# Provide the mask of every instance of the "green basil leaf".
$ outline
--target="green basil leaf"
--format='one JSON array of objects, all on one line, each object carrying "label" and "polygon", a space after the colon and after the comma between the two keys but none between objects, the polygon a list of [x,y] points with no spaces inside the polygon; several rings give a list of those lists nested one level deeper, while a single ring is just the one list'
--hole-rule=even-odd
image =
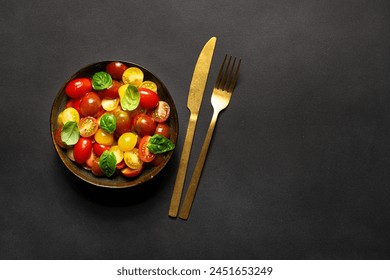
[{"label": "green basil leaf", "polygon": [[107,113],[103,115],[100,120],[99,125],[102,129],[111,134],[116,130],[116,118],[113,114]]},{"label": "green basil leaf", "polygon": [[155,154],[159,154],[167,152],[172,150],[176,147],[175,146],[171,140],[161,135],[157,134],[155,134],[149,139],[147,147],[150,151],[151,152]]},{"label": "green basil leaf", "polygon": [[116,167],[117,161],[116,163],[116,158],[113,152],[109,151],[104,151],[100,157],[99,160],[99,166],[103,172],[107,177],[111,177],[115,172],[116,171]]},{"label": "green basil leaf", "polygon": [[70,121],[66,122],[62,129],[61,134],[61,141],[67,145],[75,145],[78,141],[80,137],[80,135],[77,122],[73,121]]},{"label": "green basil leaf", "polygon": [[138,107],[140,100],[140,95],[137,87],[133,86],[134,85],[129,84],[126,89],[126,90],[122,97],[121,95],[120,101],[122,108],[122,109],[130,111],[132,111]]},{"label": "green basil leaf", "polygon": [[106,72],[102,71],[94,74],[92,78],[92,85],[93,89],[98,90],[103,90],[111,86],[112,84],[112,77]]}]

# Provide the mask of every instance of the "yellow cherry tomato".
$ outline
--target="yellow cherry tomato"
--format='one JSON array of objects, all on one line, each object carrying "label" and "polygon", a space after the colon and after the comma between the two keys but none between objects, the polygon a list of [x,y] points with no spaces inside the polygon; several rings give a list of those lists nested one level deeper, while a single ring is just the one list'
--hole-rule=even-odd
[{"label": "yellow cherry tomato", "polygon": [[115,145],[111,147],[110,150],[114,154],[116,158],[116,162],[119,163],[123,160],[123,152],[120,150],[118,145]]},{"label": "yellow cherry tomato", "polygon": [[60,112],[57,118],[57,122],[58,126],[63,126],[62,117],[63,112]]},{"label": "yellow cherry tomato", "polygon": [[129,167],[133,169],[137,169],[142,167],[143,163],[139,156],[137,147],[135,148],[130,151],[128,151],[124,152],[124,158],[125,164]]},{"label": "yellow cherry tomato", "polygon": [[141,83],[139,87],[140,88],[146,88],[151,90],[157,93],[157,86],[154,82],[150,81],[145,81]]},{"label": "yellow cherry tomato", "polygon": [[120,88],[118,89],[118,93],[121,99],[122,97],[123,99],[123,95],[124,96],[128,86],[128,84],[127,84],[120,86]]},{"label": "yellow cherry tomato", "polygon": [[118,106],[120,101],[119,98],[112,99],[108,98],[104,98],[101,100],[101,104],[104,110],[108,111],[112,111],[115,110]]},{"label": "yellow cherry tomato", "polygon": [[114,142],[114,135],[107,132],[101,128],[99,128],[95,134],[94,137],[95,141],[100,144],[105,145],[111,146]]},{"label": "yellow cherry tomato", "polygon": [[118,142],[119,149],[124,152],[132,150],[136,145],[137,143],[137,135],[131,132],[127,132],[125,133],[124,133],[119,137]]},{"label": "yellow cherry tomato", "polygon": [[122,77],[122,81],[126,84],[131,84],[137,87],[142,83],[144,78],[144,74],[142,70],[137,67],[128,67],[123,73]]},{"label": "yellow cherry tomato", "polygon": [[70,121],[73,121],[78,123],[80,119],[80,116],[77,110],[72,107],[68,107],[70,108],[66,108],[60,115],[61,115],[62,123],[63,125]]}]

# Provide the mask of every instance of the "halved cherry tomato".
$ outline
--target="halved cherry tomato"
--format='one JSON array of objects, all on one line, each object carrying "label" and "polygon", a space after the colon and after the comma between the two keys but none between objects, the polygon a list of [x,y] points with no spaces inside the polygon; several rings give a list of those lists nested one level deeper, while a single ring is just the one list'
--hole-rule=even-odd
[{"label": "halved cherry tomato", "polygon": [[95,158],[93,162],[92,161],[91,172],[96,176],[103,176],[104,174],[101,168],[100,167],[99,162],[99,158]]},{"label": "halved cherry tomato", "polygon": [[125,167],[122,169],[121,170],[122,175],[128,178],[132,178],[137,176],[140,175],[143,169],[142,165],[141,167],[137,169],[133,169],[129,167]]},{"label": "halved cherry tomato", "polygon": [[117,80],[121,80],[122,78],[123,73],[127,68],[128,67],[124,64],[120,62],[111,62],[106,65],[106,72],[110,74],[113,79]]},{"label": "halved cherry tomato", "polygon": [[143,166],[143,162],[140,158],[139,155],[138,150],[139,149],[135,148],[130,151],[128,151],[124,152],[124,160],[127,166],[131,168],[132,169],[138,169],[142,167]]},{"label": "halved cherry tomato", "polygon": [[76,144],[74,146],[73,152],[75,161],[80,164],[82,164],[86,162],[89,158],[91,156],[92,148],[92,141],[90,138],[80,137],[80,138]]},{"label": "halved cherry tomato", "polygon": [[79,113],[80,115],[80,108],[81,98],[77,98],[79,99],[71,99],[67,102],[66,107],[66,108],[70,108],[71,107],[77,110]]},{"label": "halved cherry tomato", "polygon": [[93,150],[96,155],[100,157],[103,152],[107,150],[107,151],[109,150],[111,146],[107,145],[100,144],[96,142],[94,142],[93,146]]},{"label": "halved cherry tomato", "polygon": [[127,112],[126,112],[122,110],[115,110],[113,113],[116,118],[116,128],[115,133],[118,135],[122,135],[123,133],[130,132],[132,125],[131,119]]},{"label": "halved cherry tomato", "polygon": [[100,111],[101,107],[101,98],[94,92],[89,92],[81,99],[80,108],[80,113],[84,116],[96,116],[99,111]]},{"label": "halved cherry tomato", "polygon": [[62,148],[66,148],[68,146],[65,143],[64,144],[61,138],[61,135],[62,127],[59,127],[56,131],[55,136],[55,140],[58,145]]},{"label": "halved cherry tomato", "polygon": [[88,78],[77,78],[68,82],[68,83],[65,88],[65,93],[71,98],[79,98],[83,97],[86,93],[91,91],[92,89],[92,84],[90,79]]},{"label": "halved cherry tomato", "polygon": [[156,129],[156,124],[152,117],[148,115],[144,114],[140,114],[136,116],[133,121],[133,129],[141,136],[149,135],[153,135]]},{"label": "halved cherry tomato", "polygon": [[77,110],[72,107],[68,108],[66,108],[61,114],[61,119],[62,125],[66,124],[69,121],[73,121],[78,123],[80,119],[80,116]]},{"label": "halved cherry tomato", "polygon": [[123,160],[123,153],[120,149],[118,145],[114,145],[116,146],[111,146],[110,151],[114,154],[116,158],[116,162],[119,163]]},{"label": "halved cherry tomato", "polygon": [[143,88],[139,87],[138,90],[140,94],[140,107],[146,108],[147,109],[151,109],[155,108],[158,104],[159,98],[157,94],[153,91],[147,88]]},{"label": "halved cherry tomato", "polygon": [[143,82],[144,74],[141,69],[140,69],[137,67],[129,67],[123,72],[122,79],[123,83],[127,84],[131,84],[137,87]]},{"label": "halved cherry tomato", "polygon": [[97,143],[110,146],[113,144],[114,140],[114,135],[107,132],[101,128],[99,128],[96,133],[95,132],[94,138]]},{"label": "halved cherry tomato", "polygon": [[156,127],[155,134],[159,134],[169,139],[170,137],[170,127],[165,123],[158,123]]},{"label": "halved cherry tomato", "polygon": [[97,120],[93,117],[88,116],[88,117],[81,118],[78,124],[79,132],[80,132],[80,136],[85,137],[90,137],[95,134],[98,129],[98,124]]},{"label": "halved cherry tomato", "polygon": [[140,159],[144,162],[152,162],[156,156],[155,154],[151,153],[147,146],[150,138],[152,137],[150,136],[143,136],[140,142],[138,151]]},{"label": "halved cherry tomato", "polygon": [[126,167],[126,165],[123,159],[121,162],[117,163],[116,168],[118,169],[122,169]]},{"label": "halved cherry tomato", "polygon": [[111,99],[119,98],[119,94],[118,91],[119,89],[122,85],[123,84],[115,80],[112,80],[112,84],[108,88],[103,90],[99,92],[102,98],[113,98]]},{"label": "halved cherry tomato", "polygon": [[151,81],[145,81],[141,83],[139,87],[140,88],[147,88],[155,92],[156,94],[157,92],[157,88],[158,90],[156,83],[155,83]]},{"label": "halved cherry tomato", "polygon": [[86,161],[85,163],[87,167],[88,166],[90,168],[92,168],[93,164],[93,163],[97,157],[95,153],[94,153],[92,149],[90,156]]},{"label": "halved cherry tomato", "polygon": [[132,150],[135,147],[137,143],[137,135],[131,132],[126,132],[119,137],[118,142],[118,146],[120,150],[124,152]]},{"label": "halved cherry tomato", "polygon": [[153,111],[151,115],[154,120],[155,121],[160,123],[163,122],[167,121],[168,117],[169,119],[170,111],[170,107],[168,103],[164,101],[159,101],[157,106]]},{"label": "halved cherry tomato", "polygon": [[113,98],[115,99],[109,98],[103,98],[101,101],[102,108],[107,111],[114,111],[118,106],[120,101],[119,98]]}]

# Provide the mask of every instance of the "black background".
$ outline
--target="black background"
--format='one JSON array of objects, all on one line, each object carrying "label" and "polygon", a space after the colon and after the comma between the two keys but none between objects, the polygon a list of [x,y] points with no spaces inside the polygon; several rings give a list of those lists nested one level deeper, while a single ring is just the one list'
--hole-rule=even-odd
[{"label": "black background", "polygon": [[[387,0],[325,1],[308,0],[194,1],[10,1],[0,0],[2,15],[0,19],[1,126],[0,259],[387,259],[390,255],[390,128],[390,6]],[[132,61],[149,69],[162,79],[174,98],[180,120],[180,133],[176,152],[166,170],[142,188],[122,190],[101,189],[82,182],[65,169],[52,146],[49,125],[51,105],[63,82],[80,68],[93,62],[110,59]],[[243,59],[238,83],[229,107],[220,115],[189,221],[168,218],[167,214],[189,116],[186,106],[188,90],[196,60],[203,45],[212,35],[218,38],[195,137],[187,180],[193,168],[212,113],[209,96],[225,52]]]}]

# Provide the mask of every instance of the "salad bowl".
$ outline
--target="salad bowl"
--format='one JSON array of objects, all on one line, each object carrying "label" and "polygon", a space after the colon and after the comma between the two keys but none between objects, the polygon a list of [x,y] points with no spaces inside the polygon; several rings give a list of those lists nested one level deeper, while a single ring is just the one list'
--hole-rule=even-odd
[{"label": "salad bowl", "polygon": [[159,100],[164,101],[169,105],[170,110],[169,116],[165,123],[169,126],[170,133],[169,138],[172,144],[176,144],[178,136],[178,117],[176,108],[173,99],[164,83],[153,73],[144,67],[135,63],[124,61],[100,61],[86,66],[79,70],[66,80],[56,95],[51,109],[50,122],[50,128],[53,145],[55,150],[65,167],[69,171],[82,180],[95,186],[107,188],[127,188],[136,186],[142,184],[151,180],[160,173],[168,163],[174,153],[174,149],[168,151],[159,155],[158,162],[148,163],[144,164],[141,172],[138,176],[130,177],[122,176],[119,171],[115,172],[112,176],[97,176],[91,172],[90,168],[85,165],[79,164],[73,158],[69,156],[69,147],[63,147],[58,141],[57,132],[61,126],[58,121],[60,113],[64,111],[70,99],[66,92],[66,87],[70,81],[79,78],[90,78],[96,73],[104,71],[109,63],[118,62],[124,65],[128,68],[135,67],[143,71],[144,80],[153,82],[157,87],[158,96]]}]

